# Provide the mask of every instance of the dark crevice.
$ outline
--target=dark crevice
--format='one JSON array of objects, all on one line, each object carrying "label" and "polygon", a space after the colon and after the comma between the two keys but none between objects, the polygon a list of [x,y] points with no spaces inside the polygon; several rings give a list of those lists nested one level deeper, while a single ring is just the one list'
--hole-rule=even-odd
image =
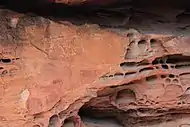
[{"label": "dark crevice", "polygon": [[177,64],[178,66],[183,65],[187,65],[188,62],[190,62],[190,57],[188,56],[179,55],[175,54],[177,55],[170,55],[162,57],[156,58],[152,63],[153,65],[158,64],[167,64],[165,63],[170,64]]},{"label": "dark crevice", "polygon": [[176,76],[172,74],[171,75],[170,73],[169,78],[174,78]]},{"label": "dark crevice", "polygon": [[152,67],[146,67],[148,68],[144,68],[139,71],[140,73],[145,71],[149,71],[147,72],[154,70],[154,68]]},{"label": "dark crevice", "polygon": [[184,62],[190,62],[190,56],[174,55],[172,55],[168,57],[167,62],[168,63],[176,63],[181,62],[179,63]]},{"label": "dark crevice", "polygon": [[146,78],[147,83],[148,82],[151,81],[155,81],[157,78],[157,76],[153,75],[154,76],[150,76]]},{"label": "dark crevice", "polygon": [[56,115],[52,115],[54,116],[51,116],[49,120],[49,124],[48,127],[52,127],[56,126],[59,120],[58,116]]},{"label": "dark crevice", "polygon": [[[176,16],[178,23],[183,23],[181,19],[188,21],[189,13],[189,9],[190,2],[187,0],[180,1],[178,0],[170,1],[156,0],[153,2],[149,0],[144,0],[142,3],[142,0],[125,0],[123,1],[119,0],[112,4],[105,6],[101,6],[89,4],[73,5],[67,5],[59,3],[53,3],[48,0],[4,0],[0,2],[1,8],[5,8],[12,11],[22,13],[29,15],[29,13],[35,16],[41,16],[45,18],[50,19],[57,22],[68,21],[76,25],[80,25],[88,23],[91,24],[98,24],[103,27],[109,27],[114,28],[112,27],[123,28],[128,28],[132,27],[141,29],[140,26],[144,27],[148,27],[147,21],[151,20],[155,20],[154,23],[160,24],[164,23],[173,22],[168,19],[164,16],[162,12],[156,12],[154,15],[153,11],[144,9],[142,8],[159,8],[163,7],[163,6],[169,10],[164,12],[167,12],[173,10],[181,10]],[[186,22],[186,25],[181,27],[189,26]],[[145,20],[145,24],[143,23]]]},{"label": "dark crevice", "polygon": [[[96,97],[85,103],[79,110],[78,114],[80,117],[82,121],[86,126],[101,127],[127,127],[131,127],[137,125],[135,124],[142,125],[155,125],[159,123],[165,122],[167,117],[167,120],[172,120],[183,117],[186,115],[189,116],[189,114],[182,113],[181,110],[184,110],[183,112],[185,112],[184,108],[180,110],[178,109],[169,109],[171,110],[166,109],[154,108],[156,109],[144,106],[146,107],[141,107],[132,109],[128,108],[129,106],[125,104],[126,105],[118,105],[120,108],[112,106],[106,107],[110,103],[102,99],[99,103],[92,103],[97,99],[101,99],[101,97]],[[127,90],[127,94],[123,94],[123,92],[121,97],[126,99],[127,100],[122,102],[126,103],[129,102],[130,98],[135,96],[134,92],[129,90],[128,92]],[[123,109],[129,109],[127,110],[121,110]],[[135,101],[137,100],[133,100],[131,101]]]},{"label": "dark crevice", "polygon": [[[82,5],[65,5],[67,4],[48,2],[51,0],[9,0],[5,1],[5,0],[1,2],[0,1],[1,8],[5,8],[16,12],[23,13],[32,13],[36,15],[41,16],[48,18],[52,18],[50,17],[57,18],[62,18],[68,20],[67,18],[75,18],[73,19],[79,18],[87,16],[92,15],[92,14],[100,11],[105,14],[108,13],[112,12],[113,15],[116,16],[120,15],[122,13],[117,13],[117,11],[102,9],[102,7],[97,5],[91,6],[93,5],[80,4]],[[107,8],[111,8],[113,7],[111,6]],[[118,6],[120,6],[119,4]],[[108,7],[104,7],[106,8]]]},{"label": "dark crevice", "polygon": [[1,59],[1,62],[4,63],[11,63],[12,60],[10,59]]},{"label": "dark crevice", "polygon": [[164,64],[161,65],[163,69],[168,69],[168,65]]},{"label": "dark crevice", "polygon": [[113,112],[109,112],[105,110],[103,111],[102,109],[102,113],[99,109],[95,110],[97,109],[92,109],[88,107],[83,106],[79,111],[79,116],[80,116],[83,123],[88,126],[93,126],[102,127],[100,126],[105,127],[103,126],[123,127],[122,123],[116,118],[114,111]]},{"label": "dark crevice", "polygon": [[62,122],[62,126],[60,127],[75,127],[74,124],[73,120],[71,119],[67,119]]}]

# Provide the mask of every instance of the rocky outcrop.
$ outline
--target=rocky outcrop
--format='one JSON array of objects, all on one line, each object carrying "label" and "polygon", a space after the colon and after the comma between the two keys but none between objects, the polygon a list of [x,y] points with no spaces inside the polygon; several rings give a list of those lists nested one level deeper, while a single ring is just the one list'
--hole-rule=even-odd
[{"label": "rocky outcrop", "polygon": [[[77,42],[80,46],[82,43],[84,52],[77,57],[74,55],[69,68],[72,73],[66,73],[67,75],[63,76],[67,71],[59,68],[59,72],[55,71],[56,68],[52,68],[54,72],[60,76],[61,74],[60,80],[54,81],[56,79],[57,75],[53,78],[47,77],[50,72],[41,72],[45,77],[44,80],[39,74],[37,78],[40,83],[30,90],[30,94],[27,103],[27,108],[29,112],[34,118],[36,125],[43,126],[69,126],[68,123],[76,127],[89,126],[149,126],[153,124],[161,126],[188,126],[189,104],[188,98],[189,94],[189,60],[190,60],[188,48],[179,48],[182,47],[188,47],[188,42],[189,38],[161,35],[144,35],[137,32],[130,31],[122,40],[110,40],[109,43],[105,43],[106,32],[99,37],[98,41],[93,42],[92,38],[91,43],[87,49],[84,41],[81,43]],[[49,85],[42,87],[42,84],[45,79],[49,81]],[[120,38],[114,35],[108,37]],[[68,75],[71,76],[66,80],[69,82],[65,82]],[[43,64],[43,68],[47,66]],[[61,45],[62,41],[58,44]],[[99,40],[105,40],[102,42]],[[98,55],[96,51],[99,51]],[[47,71],[48,69],[43,70]]]},{"label": "rocky outcrop", "polygon": [[35,15],[14,13],[4,9],[0,10],[0,40],[1,64],[0,69],[1,73],[0,100],[1,111],[0,120],[0,126],[5,127],[98,127],[129,127],[162,126],[167,127],[171,126],[182,127],[186,127],[190,126],[189,117],[190,111],[189,107],[190,101],[190,88],[189,83],[190,79],[190,62],[189,37],[167,34],[158,34],[142,33],[133,29],[126,29],[118,33],[113,32],[107,29],[103,29],[96,25],[88,24],[77,26],[67,22],[60,22]]},{"label": "rocky outcrop", "polygon": [[[82,106],[85,101],[82,98],[87,95],[86,100],[89,100],[92,96],[96,95],[96,92],[91,92],[86,89],[93,82],[110,69],[121,60],[124,52],[125,40],[112,33],[107,32],[102,30],[96,26],[83,26],[79,27],[73,26],[67,26],[57,23],[55,23],[41,17],[31,16],[22,16],[14,26],[17,27],[12,27],[12,19],[6,9],[0,13],[8,15],[0,22],[2,23],[1,28],[5,30],[1,32],[1,52],[2,56],[1,61],[1,108],[1,118],[0,126],[10,126],[14,127],[19,126],[48,126],[50,117],[56,113],[54,112],[61,112],[65,110],[78,99],[82,99],[83,101],[79,101],[79,106],[75,106],[77,110]],[[68,116],[62,113],[62,120]],[[110,40],[110,43],[104,43],[106,39]]]}]

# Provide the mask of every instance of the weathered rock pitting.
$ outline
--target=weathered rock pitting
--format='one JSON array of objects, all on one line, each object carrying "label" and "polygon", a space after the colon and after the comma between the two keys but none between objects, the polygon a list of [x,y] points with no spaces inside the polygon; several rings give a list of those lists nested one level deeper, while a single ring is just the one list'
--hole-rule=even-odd
[{"label": "weathered rock pitting", "polygon": [[[130,24],[110,29],[104,26],[104,29],[93,23],[77,26],[66,20],[62,22],[62,17],[57,18],[51,15],[42,17],[31,13],[25,14],[17,13],[3,8],[0,12],[0,41],[1,39],[0,48],[0,101],[1,99],[0,107],[0,126],[11,127],[92,127],[130,127],[146,127],[144,126],[157,127],[161,126],[166,127],[186,127],[190,126],[189,117],[190,111],[189,107],[190,103],[190,88],[189,84],[190,80],[190,63],[189,36],[184,36],[168,33],[163,33],[149,34],[143,30],[127,29],[139,18],[133,18]],[[147,14],[138,12],[136,16],[142,17]],[[81,19],[85,19],[84,14]],[[86,20],[80,20],[84,23]],[[115,20],[111,20],[107,23],[114,21]],[[96,12],[91,14],[97,14],[97,10]],[[188,26],[184,31],[188,30]],[[77,17],[70,17],[74,19]]]},{"label": "weathered rock pitting", "polygon": [[[179,37],[159,35],[145,35],[138,33],[133,33],[133,37],[128,38],[130,42],[126,48],[126,53],[123,57],[123,63],[122,61],[113,69],[93,82],[87,89],[96,92],[97,95],[84,104],[79,110],[79,117],[77,114],[78,111],[75,106],[81,101],[86,101],[81,98],[68,108],[72,113],[67,118],[77,126],[87,126],[134,126],[182,126],[189,125],[188,118],[189,120],[189,103],[188,99],[189,93],[189,63],[190,59],[188,50],[176,48],[177,45],[188,45],[188,37]],[[59,118],[63,118],[62,115],[58,113]],[[51,118],[49,123],[52,123]],[[73,110],[69,108],[73,107]],[[75,111],[74,115],[72,111]]]}]

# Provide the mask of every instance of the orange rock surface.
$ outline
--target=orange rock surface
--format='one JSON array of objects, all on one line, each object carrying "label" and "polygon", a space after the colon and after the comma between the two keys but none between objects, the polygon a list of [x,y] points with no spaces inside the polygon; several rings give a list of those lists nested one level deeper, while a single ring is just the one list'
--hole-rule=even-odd
[{"label": "orange rock surface", "polygon": [[[2,108],[0,110],[2,118],[0,124],[2,126],[21,126],[21,123],[28,127],[36,124],[40,124],[42,120],[44,125],[48,123],[50,117],[56,112],[60,112],[69,107],[76,100],[88,94],[90,100],[92,92],[87,92],[86,88],[99,78],[102,75],[111,69],[120,61],[123,59],[124,47],[127,41],[114,34],[100,30],[98,27],[91,27],[87,26],[79,27],[72,26],[68,27],[57,23],[50,22],[42,28],[36,25],[31,25],[25,28],[25,33],[21,32],[22,40],[17,40],[15,43],[9,42],[11,40],[5,40],[7,44],[1,46],[1,52],[2,56],[1,61],[1,102],[0,104]],[[42,119],[37,119],[35,117],[44,113],[47,115]],[[108,39],[111,43],[103,43]],[[25,123],[29,121],[29,125]]]},{"label": "orange rock surface", "polygon": [[189,78],[190,74],[190,61],[189,38],[177,36],[157,34],[142,34],[134,30],[128,30],[122,36],[107,30],[101,29],[95,25],[89,25],[77,26],[58,23],[39,17],[30,17],[24,16],[12,25],[12,21],[2,20],[0,25],[1,29],[0,35],[1,43],[0,47],[1,57],[0,69],[1,73],[0,102],[0,126],[5,127],[104,127],[130,127],[161,126],[170,127],[168,126],[186,127],[190,126],[189,118],[190,92]]}]

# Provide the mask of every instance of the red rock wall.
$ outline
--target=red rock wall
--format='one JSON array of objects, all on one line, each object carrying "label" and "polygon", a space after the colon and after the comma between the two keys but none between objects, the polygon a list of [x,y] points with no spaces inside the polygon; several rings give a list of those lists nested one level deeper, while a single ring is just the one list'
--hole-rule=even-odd
[{"label": "red rock wall", "polygon": [[[124,47],[126,43],[125,40],[112,33],[100,30],[98,27],[86,26],[79,27],[71,26],[66,26],[52,22],[43,22],[47,20],[40,18],[35,18],[32,20],[26,16],[20,18],[16,28],[12,28],[8,31],[3,31],[7,34],[1,34],[2,44],[1,52],[2,56],[1,61],[1,75],[2,79],[1,92],[1,102],[0,104],[2,108],[0,110],[2,118],[0,124],[2,126],[11,126],[18,127],[22,126],[31,127],[39,125],[48,126],[50,117],[55,114],[55,112],[59,113],[65,110],[78,99],[87,95],[87,100],[91,99],[92,93],[86,91],[88,86],[118,63],[118,61],[122,61],[122,55],[124,55]],[[80,102],[79,106],[75,108],[80,108],[84,102]],[[104,43],[105,40],[109,40],[109,43]],[[68,115],[64,115],[62,119],[64,119]],[[22,28],[23,23],[26,27]],[[44,23],[44,26],[38,26]],[[12,35],[13,32],[18,35]],[[19,30],[17,34],[15,30]],[[93,93],[94,96],[97,93]]]},{"label": "red rock wall", "polygon": [[189,127],[189,74],[190,63],[189,37],[161,34],[144,34],[132,29],[125,31],[122,36],[101,28],[95,25],[90,25],[76,26],[69,24],[56,23],[45,18],[25,15],[13,22],[4,9],[0,14],[5,17],[0,19],[1,59],[0,68],[1,72],[0,103],[0,126],[5,127],[69,127],[98,127],[127,127],[164,126]]}]

